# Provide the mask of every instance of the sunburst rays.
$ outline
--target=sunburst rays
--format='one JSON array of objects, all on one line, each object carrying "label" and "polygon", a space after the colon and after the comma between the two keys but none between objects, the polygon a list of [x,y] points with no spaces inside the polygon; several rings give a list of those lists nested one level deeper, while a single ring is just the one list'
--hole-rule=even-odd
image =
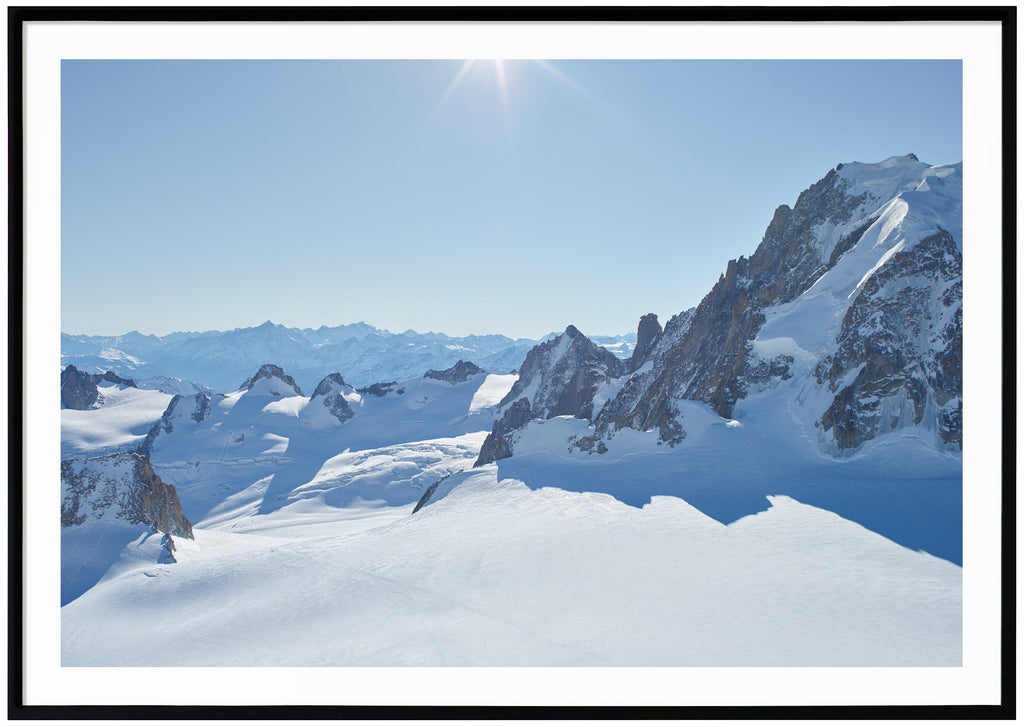
[{"label": "sunburst rays", "polygon": [[[512,106],[509,88],[508,60],[499,58],[489,59],[493,65],[499,100],[504,118],[510,129],[513,125]],[[580,96],[593,103],[604,106],[600,100],[583,86],[547,60],[530,60],[531,64],[543,70],[548,76]],[[467,59],[462,63],[428,118],[428,124],[434,121],[464,82],[473,68],[486,61],[476,59]]]}]

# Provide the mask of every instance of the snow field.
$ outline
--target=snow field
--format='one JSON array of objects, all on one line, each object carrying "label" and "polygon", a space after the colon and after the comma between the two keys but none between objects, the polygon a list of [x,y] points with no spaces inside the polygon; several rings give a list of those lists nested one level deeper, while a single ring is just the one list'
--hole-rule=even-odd
[{"label": "snow field", "polygon": [[128,387],[123,389],[115,385],[99,386],[100,408],[84,410],[61,409],[61,459],[80,455],[89,456],[131,448],[141,443],[150,429],[161,416],[172,398],[169,394],[153,390],[145,390]]},{"label": "snow field", "polygon": [[470,403],[469,412],[471,414],[497,405],[511,389],[518,378],[517,374],[500,375],[496,374],[489,374],[474,394]]},{"label": "snow field", "polygon": [[658,497],[639,510],[605,495],[544,488],[532,490],[516,480],[500,480],[494,465],[453,477],[462,481],[448,496],[413,516],[401,515],[382,527],[330,536],[324,525],[312,525],[307,538],[293,525],[291,542],[231,553],[229,539],[249,536],[200,531],[173,566],[132,570],[106,580],[63,609],[64,665],[413,666],[904,665],[955,665],[960,663],[960,569],[946,561],[908,550],[833,514],[783,497],[771,498],[771,508],[724,527],[677,498]]}]

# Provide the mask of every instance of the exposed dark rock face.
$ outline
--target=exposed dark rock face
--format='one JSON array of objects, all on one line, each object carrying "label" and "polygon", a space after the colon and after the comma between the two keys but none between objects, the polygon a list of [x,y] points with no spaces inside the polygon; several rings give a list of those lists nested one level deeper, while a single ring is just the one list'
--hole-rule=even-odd
[{"label": "exposed dark rock face", "polygon": [[655,314],[649,313],[640,318],[637,331],[637,341],[629,362],[628,373],[636,372],[652,355],[656,345],[662,334],[662,328]]},{"label": "exposed dark rock face", "polygon": [[412,514],[416,513],[429,503],[440,485],[454,473],[449,473],[431,484],[425,491],[418,502],[413,511]]},{"label": "exposed dark rock face", "polygon": [[90,374],[82,371],[69,364],[61,373],[61,409],[87,410],[93,407],[99,397],[99,382],[106,382],[126,387],[137,388],[135,383],[130,379],[124,379],[109,371],[102,374]]},{"label": "exposed dark rock face", "polygon": [[580,437],[569,437],[567,441],[570,451],[574,449],[591,454],[604,454],[609,450],[603,440],[598,435],[591,435]]},{"label": "exposed dark rock face", "polygon": [[[398,383],[393,381],[391,382],[386,382],[376,383],[368,387],[357,389],[357,393],[382,397],[394,390]],[[399,394],[404,392],[398,391]]]},{"label": "exposed dark rock face", "polygon": [[176,550],[176,545],[171,535],[165,533],[160,541],[163,546],[163,551],[157,562],[163,564],[177,563],[174,553]]},{"label": "exposed dark rock face", "polygon": [[346,384],[342,376],[338,373],[331,373],[318,384],[310,403],[319,402],[335,417],[342,423],[354,417],[355,413],[345,397],[345,393],[356,391]]},{"label": "exposed dark rock face", "polygon": [[209,417],[210,409],[210,396],[200,393],[194,396],[195,406],[190,414],[190,418],[197,423],[201,423]]},{"label": "exposed dark rock face", "polygon": [[878,217],[871,217],[865,221],[855,229],[843,235],[837,243],[832,251],[828,264],[829,268],[833,267],[844,254],[856,244],[868,229],[877,221]]},{"label": "exposed dark rock face", "polygon": [[792,209],[784,204],[777,209],[763,239],[751,257],[730,261],[724,274],[693,312],[680,322],[670,321],[651,357],[655,362],[653,373],[628,380],[615,400],[605,407],[598,424],[602,432],[626,426],[643,431],[659,428],[661,440],[673,442],[685,436],[675,422],[674,399],[691,399],[706,402],[722,417],[730,416],[735,402],[747,394],[749,382],[766,374],[786,376],[778,367],[769,373],[757,370],[761,362],[748,362],[751,341],[764,323],[764,308],[792,301],[805,291],[829,268],[822,261],[821,247],[815,237],[813,228],[821,223],[842,224],[848,222],[867,196],[846,194],[851,184],[832,170],[824,178],[803,192]]},{"label": "exposed dark rock face", "polygon": [[435,370],[428,370],[424,375],[424,377],[448,382],[453,384],[463,382],[474,376],[485,372],[483,369],[468,361],[459,360],[456,364],[449,368],[441,371]]},{"label": "exposed dark rock face", "polygon": [[102,381],[133,388],[138,388],[134,380],[122,378],[111,371],[108,371],[102,374],[97,375],[95,379],[97,384]]},{"label": "exposed dark rock face", "polygon": [[[171,433],[174,428],[174,421],[182,416],[186,416],[192,421],[198,424],[209,418],[211,410],[211,397],[204,393],[198,393],[190,396],[176,395],[172,398],[160,419],[152,427],[137,451],[142,455],[148,457],[152,451],[155,440],[163,433]],[[213,395],[222,399],[224,395]]]},{"label": "exposed dark rock face", "polygon": [[601,385],[624,374],[628,364],[592,341],[570,324],[564,333],[531,349],[519,371],[519,377],[510,391],[497,406],[505,411],[501,418],[493,424],[492,431],[486,439],[474,467],[512,456],[511,433],[524,426],[533,418],[545,419],[565,415],[590,420],[594,413],[594,397]]},{"label": "exposed dark rock face", "polygon": [[296,394],[303,397],[301,389],[292,377],[284,372],[282,368],[273,364],[263,364],[254,376],[249,378],[239,388],[250,391],[257,381],[264,379],[278,379],[286,385],[287,389],[284,391],[274,391],[274,395],[287,395]]},{"label": "exposed dark rock face", "polygon": [[61,462],[62,499],[61,508],[61,524],[65,527],[81,524],[89,519],[117,519],[128,523],[149,525],[166,534],[192,539],[192,526],[181,510],[180,500],[174,487],[163,482],[155,473],[147,457],[136,452],[122,452],[99,457],[83,459],[68,459]]},{"label": "exposed dark rock face", "polygon": [[826,385],[836,396],[817,424],[832,434],[839,449],[852,449],[882,433],[922,422],[930,408],[937,408],[938,428],[943,442],[962,448],[960,419],[962,415],[962,257],[953,238],[946,230],[942,230],[920,241],[910,252],[897,252],[866,281],[844,316],[837,340],[838,350],[821,360],[815,370],[817,383]]},{"label": "exposed dark rock face", "polygon": [[519,378],[498,406],[503,407],[526,396],[533,416],[544,419],[564,415],[590,420],[593,416],[594,396],[600,385],[625,373],[627,364],[591,341],[571,324],[562,335],[532,348],[519,370]]},{"label": "exposed dark rock face", "polygon": [[80,371],[74,365],[68,365],[61,373],[61,409],[88,410],[95,403],[98,396],[98,388],[91,375]]},{"label": "exposed dark rock face", "polygon": [[506,409],[501,419],[493,423],[491,432],[484,441],[474,467],[478,467],[511,456],[512,452],[511,445],[507,438],[509,434],[522,427],[532,419],[530,401],[524,397],[516,401]]},{"label": "exposed dark rock face", "polygon": [[330,373],[319,383],[313,394],[313,398],[321,397],[326,395],[331,391],[335,390],[342,387],[352,388],[345,381],[340,373]]},{"label": "exposed dark rock face", "polygon": [[[751,344],[763,326],[767,309],[794,301],[853,250],[883,214],[884,198],[853,191],[850,182],[834,171],[800,195],[795,207],[778,207],[761,243],[751,257],[730,261],[723,276],[693,312],[684,319],[669,322],[649,353],[641,354],[642,320],[635,355],[653,363],[649,371],[638,372],[644,364],[631,362],[631,375],[599,414],[595,429],[598,436],[612,435],[618,428],[658,429],[661,441],[676,442],[686,435],[676,420],[674,401],[685,399],[707,402],[721,417],[731,417],[736,402],[777,382],[794,378],[795,357],[782,352],[768,360]],[[938,232],[908,245],[868,272],[846,310],[830,356],[823,352],[808,386],[826,386],[833,397],[815,423],[840,450],[854,449],[880,434],[909,425],[936,429],[941,441],[951,447],[961,446],[962,394],[962,324],[961,257],[952,234],[940,228]],[[920,183],[913,175],[925,172],[888,159],[873,170],[895,169],[885,181],[885,195],[916,191]],[[924,191],[936,191],[941,204],[956,204],[948,195],[957,181],[928,175]]]}]

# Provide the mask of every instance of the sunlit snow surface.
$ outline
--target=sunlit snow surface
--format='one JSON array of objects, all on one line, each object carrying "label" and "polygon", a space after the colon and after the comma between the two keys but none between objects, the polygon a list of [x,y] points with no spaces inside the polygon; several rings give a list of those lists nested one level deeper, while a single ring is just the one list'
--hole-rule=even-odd
[{"label": "sunlit snow surface", "polygon": [[516,374],[503,375],[493,374],[487,376],[484,382],[476,392],[471,402],[469,412],[474,413],[486,408],[495,406],[511,389],[518,378]]},{"label": "sunlit snow surface", "polygon": [[177,565],[140,566],[104,581],[63,609],[63,665],[405,666],[798,665],[955,665],[960,663],[960,569],[945,561],[910,551],[833,514],[783,497],[772,498],[770,509],[725,527],[677,498],[657,497],[640,510],[606,495],[547,488],[534,491],[515,481],[498,481],[494,465],[474,471],[450,496],[410,518],[408,511],[377,515],[385,525],[354,533],[344,519],[331,530],[317,523],[306,534],[296,519],[288,543],[200,530],[194,543],[180,544]]},{"label": "sunlit snow surface", "polygon": [[158,420],[172,398],[169,394],[159,391],[109,385],[99,387],[98,408],[83,411],[68,409],[61,410],[61,458],[79,455],[95,456],[99,454],[131,448],[142,443],[153,424]]},{"label": "sunlit snow surface", "polygon": [[[922,523],[959,497],[959,460],[927,453],[908,438],[877,447],[873,455],[840,462],[822,456],[800,437],[800,423],[768,417],[778,406],[753,407],[737,426],[695,402],[680,406],[690,434],[677,448],[656,444],[654,435],[622,431],[603,456],[568,449],[566,437],[586,433],[585,423],[566,418],[534,423],[520,434],[515,458],[469,470],[486,432],[394,443],[403,432],[452,433],[484,381],[462,385],[419,382],[404,395],[369,399],[360,431],[359,415],[334,430],[310,432],[300,426],[301,396],[279,400],[241,395],[228,399],[204,425],[248,433],[235,460],[225,451],[200,451],[193,459],[220,458],[198,481],[223,485],[215,503],[180,482],[184,503],[198,505],[194,542],[176,538],[178,563],[158,563],[158,539],[112,523],[102,537],[81,528],[63,528],[65,561],[90,548],[92,573],[80,576],[91,587],[79,594],[70,581],[62,614],[62,663],[66,666],[182,666],[703,665],[958,665],[961,661],[961,569],[951,561],[893,542],[894,523],[870,523],[871,517]],[[178,429],[161,445],[170,466],[198,433]],[[153,465],[169,482],[188,474],[189,460],[161,469],[158,447]],[[413,516],[413,507],[428,485],[447,475],[428,504]],[[892,509],[901,502],[927,512]]]}]

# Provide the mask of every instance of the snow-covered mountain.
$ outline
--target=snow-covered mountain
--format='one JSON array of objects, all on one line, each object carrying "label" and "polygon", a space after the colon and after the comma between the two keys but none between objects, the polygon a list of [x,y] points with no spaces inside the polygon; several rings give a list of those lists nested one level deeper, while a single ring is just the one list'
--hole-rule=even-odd
[{"label": "snow-covered mountain", "polygon": [[[119,336],[61,335],[62,365],[74,365],[81,371],[102,373],[108,370],[133,380],[178,377],[202,389],[229,392],[261,365],[270,361],[288,370],[302,388],[312,390],[327,373],[342,371],[347,381],[360,388],[379,382],[405,380],[422,375],[428,369],[444,370],[460,359],[470,360],[490,373],[507,374],[517,369],[528,351],[540,341],[529,339],[514,339],[500,335],[475,335],[454,338],[440,333],[420,333],[410,330],[396,334],[361,323],[313,329],[290,328],[267,321],[259,326],[226,331],[184,332],[159,337],[132,332]],[[597,339],[622,358],[629,358],[632,334],[604,337]],[[171,391],[168,381],[163,389],[169,393],[188,393],[184,390]]]},{"label": "snow-covered mountain", "polygon": [[[312,491],[323,497],[333,479],[323,475],[328,462],[345,452],[379,451],[414,442],[431,442],[438,459],[430,462],[422,452],[414,457],[419,463],[403,478],[381,483],[381,488],[354,487],[345,479],[327,499],[338,507],[357,499],[401,505],[416,503],[427,486],[443,475],[470,466],[478,451],[486,428],[494,417],[491,407],[502,392],[487,383],[492,379],[510,386],[510,378],[491,375],[461,361],[451,369],[368,391],[353,389],[338,372],[327,375],[307,398],[283,369],[267,363],[238,390],[228,394],[175,396],[139,447],[157,471],[177,488],[185,511],[200,527],[226,513],[268,514],[307,499]],[[383,472],[385,457],[403,457],[400,453],[376,457]]]},{"label": "snow-covered mountain", "polygon": [[502,417],[495,422],[478,458],[478,464],[484,464],[509,455],[502,441],[504,436],[533,418],[546,419],[566,415],[590,421],[595,410],[595,404],[600,403],[599,392],[603,392],[610,381],[625,373],[627,364],[604,348],[597,345],[571,324],[561,335],[535,347],[528,353],[519,373],[519,378],[498,405]]},{"label": "snow-covered mountain", "polygon": [[689,435],[685,402],[705,402],[720,418],[733,419],[761,405],[767,392],[783,386],[789,393],[783,405],[802,423],[803,433],[828,453],[849,454],[876,437],[913,434],[938,449],[958,449],[961,444],[962,279],[961,164],[930,166],[909,155],[873,164],[841,164],[801,194],[793,208],[779,206],[760,245],[750,257],[731,261],[719,281],[696,308],[673,317],[662,332],[652,314],[641,319],[628,375],[608,384],[600,397],[591,396],[586,405],[597,411],[593,433],[584,438],[589,447],[604,449],[621,430],[658,431],[659,441],[675,446]]},{"label": "snow-covered mountain", "polygon": [[[641,316],[635,336],[588,338],[573,325],[540,341],[382,332],[365,325],[302,331],[269,324],[234,332],[64,340],[68,402],[62,414],[62,661],[65,666],[188,665],[408,666],[959,665],[962,660],[962,424],[961,165],[926,166],[910,154],[874,164],[841,164],[775,214],[754,254],[734,261],[699,305],[661,323],[653,313]],[[85,372],[88,360],[119,376],[172,362],[162,392]],[[228,381],[214,393],[186,380],[210,383],[215,370]],[[146,492],[164,508],[135,507]]]}]

